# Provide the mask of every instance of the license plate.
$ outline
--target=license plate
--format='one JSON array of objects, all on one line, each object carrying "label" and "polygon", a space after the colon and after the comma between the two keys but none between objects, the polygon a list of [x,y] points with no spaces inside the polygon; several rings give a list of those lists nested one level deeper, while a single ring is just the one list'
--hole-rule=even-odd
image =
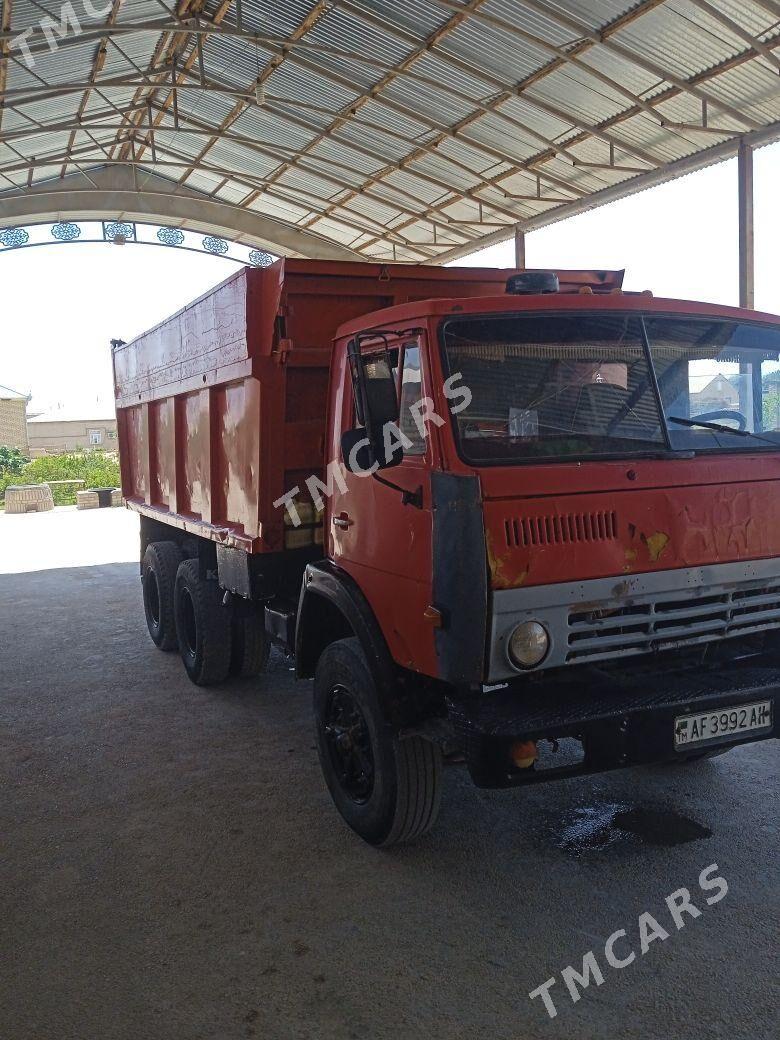
[{"label": "license plate", "polygon": [[772,730],[772,701],[763,701],[751,704],[722,708],[715,711],[677,717],[674,721],[674,743],[676,749],[685,749],[702,744],[719,743],[752,731]]}]

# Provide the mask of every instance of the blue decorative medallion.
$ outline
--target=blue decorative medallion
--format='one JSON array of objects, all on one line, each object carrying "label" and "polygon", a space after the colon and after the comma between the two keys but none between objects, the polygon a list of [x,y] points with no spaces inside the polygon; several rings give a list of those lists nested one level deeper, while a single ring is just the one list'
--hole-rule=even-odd
[{"label": "blue decorative medallion", "polygon": [[81,229],[77,224],[69,222],[61,222],[52,226],[51,231],[52,237],[62,242],[71,242],[77,240],[81,234]]},{"label": "blue decorative medallion", "polygon": [[29,234],[24,228],[5,228],[0,231],[0,245],[10,248],[18,247],[26,245],[29,241]]},{"label": "blue decorative medallion", "polygon": [[254,267],[258,267],[262,268],[270,266],[274,261],[273,257],[266,252],[260,250],[254,249],[249,252],[249,263]]},{"label": "blue decorative medallion", "polygon": [[116,222],[104,222],[103,226],[104,238],[106,241],[127,240],[135,240],[136,236],[135,227],[134,223]]},{"label": "blue decorative medallion", "polygon": [[184,241],[184,235],[182,231],[176,228],[160,227],[157,232],[157,237],[160,242],[168,246],[181,246]]},{"label": "blue decorative medallion", "polygon": [[207,251],[217,255],[224,255],[228,250],[228,244],[224,239],[214,236],[208,236],[203,239],[203,248]]}]

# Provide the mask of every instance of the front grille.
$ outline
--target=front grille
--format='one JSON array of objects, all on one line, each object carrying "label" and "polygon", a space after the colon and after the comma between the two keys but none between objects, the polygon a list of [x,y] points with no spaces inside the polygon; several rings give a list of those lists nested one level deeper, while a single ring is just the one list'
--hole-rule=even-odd
[{"label": "front grille", "polygon": [[734,585],[732,589],[720,589],[715,594],[692,597],[689,592],[664,593],[657,599],[641,599],[625,606],[615,607],[605,603],[602,609],[583,610],[581,606],[571,609],[568,614],[568,661],[607,659],[748,635],[780,627],[780,580],[759,587],[749,582]]},{"label": "front grille", "polygon": [[580,542],[598,542],[617,539],[618,533],[618,525],[617,514],[613,511],[602,511],[598,512],[515,518],[507,518],[504,523],[507,546],[511,548],[568,544]]}]

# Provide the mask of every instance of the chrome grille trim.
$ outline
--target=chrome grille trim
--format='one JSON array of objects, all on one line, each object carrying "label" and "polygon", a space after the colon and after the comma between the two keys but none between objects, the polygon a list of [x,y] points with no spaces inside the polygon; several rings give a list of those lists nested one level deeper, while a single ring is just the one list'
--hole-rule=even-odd
[{"label": "chrome grille trim", "polygon": [[581,661],[601,660],[756,633],[780,626],[780,581],[756,590],[752,581],[716,595],[693,597],[682,591],[675,597],[667,595],[643,604],[623,607],[605,607],[589,612],[576,607],[568,613],[568,644],[567,661]]},{"label": "chrome grille trim", "polygon": [[493,591],[491,599],[489,682],[498,682],[518,676],[507,655],[507,644],[516,625],[525,620],[535,620],[543,624],[550,634],[550,651],[537,671],[648,654],[780,629],[780,559],[770,558],[580,581]]}]

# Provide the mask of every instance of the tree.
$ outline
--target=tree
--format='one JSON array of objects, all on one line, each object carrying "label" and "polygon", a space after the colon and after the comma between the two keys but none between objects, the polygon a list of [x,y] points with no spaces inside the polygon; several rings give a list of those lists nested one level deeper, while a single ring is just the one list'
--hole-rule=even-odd
[{"label": "tree", "polygon": [[20,474],[25,463],[29,461],[27,457],[17,448],[0,445],[0,474],[16,475]]}]

